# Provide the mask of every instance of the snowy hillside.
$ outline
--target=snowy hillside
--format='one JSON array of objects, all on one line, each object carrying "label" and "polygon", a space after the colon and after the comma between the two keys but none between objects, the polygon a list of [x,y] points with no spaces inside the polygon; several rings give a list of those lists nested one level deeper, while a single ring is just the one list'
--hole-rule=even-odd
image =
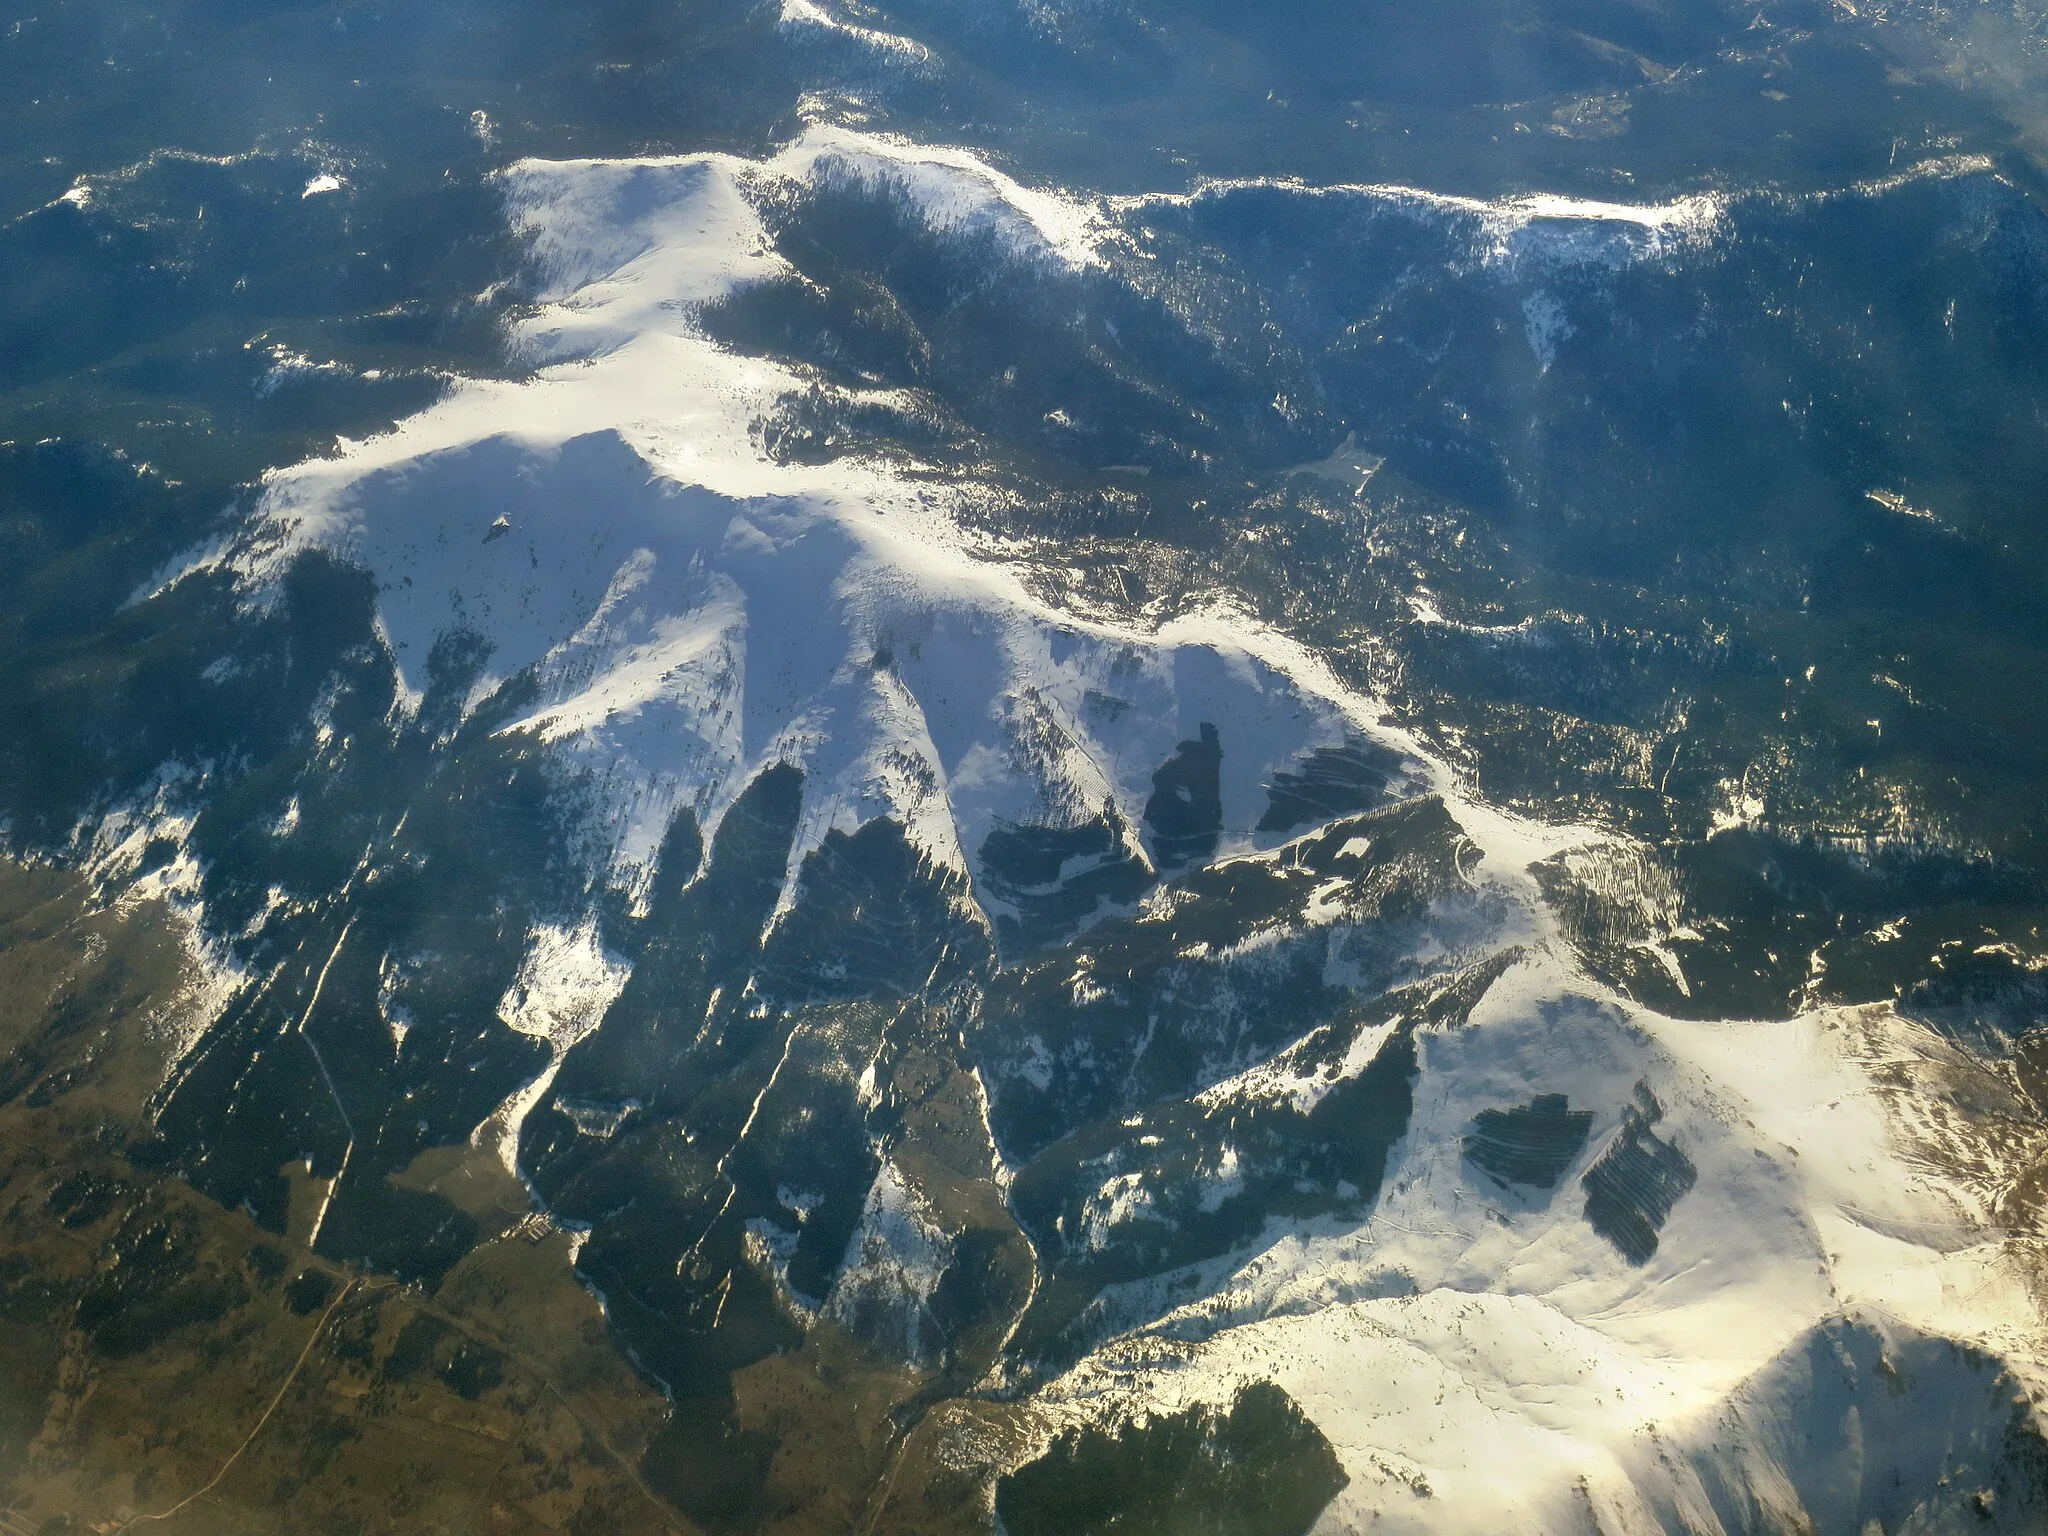
[{"label": "snowy hillside", "polygon": [[[742,1274],[767,1331],[838,1326],[920,1370],[971,1370],[957,1386],[1027,1400],[1030,1447],[1279,1384],[1335,1450],[1346,1480],[1317,1529],[1456,1532],[1951,1529],[1961,1508],[2014,1532],[2043,1516],[2037,1452],[2000,1439],[2048,1362],[1996,1187],[2020,1152],[1933,1113],[1942,1042],[1884,1006],[1761,1023],[1675,1021],[1628,1001],[1584,972],[1530,870],[1568,850],[1620,850],[1614,835],[1498,813],[1298,645],[1218,604],[1146,628],[1062,611],[1018,553],[963,531],[953,490],[899,464],[778,462],[762,448],[760,423],[806,380],[709,340],[701,307],[747,284],[792,278],[761,224],[764,202],[834,179],[893,187],[941,238],[995,242],[1016,262],[1077,271],[1096,261],[1101,215],[1022,188],[968,155],[818,128],[765,164],[719,156],[517,165],[503,187],[547,287],[517,331],[531,379],[466,383],[395,431],[273,477],[246,532],[197,568],[228,569],[259,611],[309,549],[368,569],[402,714],[452,742],[471,718],[539,749],[571,818],[586,910],[534,925],[500,1018],[550,1055],[477,1133],[516,1159],[563,1223],[596,1230],[583,1263],[606,1294],[721,1324]],[[968,1172],[938,1176],[883,1085],[893,1023],[799,1011],[864,987],[866,972],[810,961],[866,828],[899,826],[915,865],[845,896],[849,932],[929,885],[953,923],[916,1001],[972,1054]],[[1570,261],[1659,259],[1712,238],[1717,204],[1638,209],[1555,199],[1444,206],[1482,262],[1526,261],[1539,231]],[[633,1227],[626,1147],[668,1115],[704,1164],[676,1182],[677,1227]],[[1029,1243],[1030,1284],[965,1323],[945,1312],[972,1248],[949,1223],[973,1209],[993,1252]],[[1822,1405],[1865,1426],[1853,1489],[1784,1423]],[[836,1170],[750,1148],[798,1110],[859,1150]],[[660,939],[635,958],[608,951],[591,915],[615,895]],[[966,933],[991,939],[1003,964],[951,992]],[[710,903],[692,922],[738,924],[729,957],[674,918],[697,890]],[[1927,1493],[1936,1424],[1962,1484]],[[729,1072],[745,1113],[692,1098]],[[633,1347],[659,1373],[658,1322],[640,1321]],[[1403,210],[1427,201],[1395,189],[1345,189]],[[1654,912],[1638,947],[1673,968]],[[1548,367],[1543,313],[1529,312],[1530,345]]]}]

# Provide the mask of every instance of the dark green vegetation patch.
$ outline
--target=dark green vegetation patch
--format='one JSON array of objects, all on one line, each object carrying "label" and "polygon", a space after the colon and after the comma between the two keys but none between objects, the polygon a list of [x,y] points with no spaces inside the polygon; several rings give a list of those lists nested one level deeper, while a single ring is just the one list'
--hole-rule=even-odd
[{"label": "dark green vegetation patch", "polygon": [[1637,1087],[1636,1102],[1624,1109],[1620,1134],[1584,1177],[1586,1219],[1633,1265],[1644,1265],[1656,1253],[1662,1228],[1679,1200],[1692,1188],[1698,1176],[1695,1166],[1677,1146],[1657,1136],[1652,1128],[1662,1117],[1662,1107],[1646,1087]]},{"label": "dark green vegetation patch", "polygon": [[1552,1190],[1582,1150],[1594,1117],[1591,1111],[1569,1109],[1567,1096],[1558,1094],[1537,1095],[1529,1104],[1505,1109],[1483,1109],[1474,1119],[1474,1130],[1463,1139],[1464,1157],[1498,1182]]},{"label": "dark green vegetation patch", "polygon": [[1243,1387],[1227,1413],[1200,1406],[1107,1430],[1095,1427],[1063,1433],[1043,1456],[1004,1478],[997,1489],[997,1513],[1010,1536],[1302,1536],[1349,1480],[1327,1440],[1281,1388],[1269,1382]]}]

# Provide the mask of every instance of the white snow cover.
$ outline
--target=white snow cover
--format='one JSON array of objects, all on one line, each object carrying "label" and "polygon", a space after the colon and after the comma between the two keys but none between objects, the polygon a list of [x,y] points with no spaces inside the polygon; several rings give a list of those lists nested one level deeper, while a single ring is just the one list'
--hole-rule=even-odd
[{"label": "white snow cover", "polygon": [[1128,827],[1140,824],[1154,771],[1207,722],[1221,730],[1226,848],[1250,846],[1272,774],[1315,748],[1373,728],[1372,713],[1297,649],[1224,613],[1194,614],[1147,635],[1064,616],[1030,595],[1016,570],[977,555],[956,531],[941,493],[868,465],[785,466],[763,457],[750,424],[796,381],[783,368],[720,351],[697,331],[696,308],[740,281],[779,273],[747,191],[772,177],[889,176],[913,195],[937,228],[999,235],[1032,260],[1084,260],[1080,216],[956,151],[922,149],[819,128],[764,166],[720,156],[516,166],[507,176],[509,200],[549,284],[550,302],[520,327],[519,344],[546,363],[528,383],[472,382],[389,434],[273,477],[251,538],[222,555],[259,597],[298,551],[327,546],[367,566],[379,579],[379,620],[409,699],[419,703],[436,641],[460,629],[487,641],[489,658],[466,704],[530,667],[539,696],[517,722],[591,770],[596,864],[630,890],[643,880],[675,808],[688,805],[708,832],[755,772],[777,760],[804,766],[809,796],[790,876],[828,832],[894,813],[932,863],[965,874],[995,820],[1075,824],[1114,804]]},{"label": "white snow cover", "polygon": [[[477,1143],[493,1145],[507,1171],[518,1175],[517,1144],[525,1116],[545,1096],[567,1051],[597,1027],[629,977],[628,964],[603,948],[594,918],[587,918],[574,929],[552,924],[537,925],[529,934],[528,947],[515,980],[498,1005],[499,1018],[512,1029],[545,1042],[551,1050],[549,1062],[533,1080],[514,1093],[476,1132]],[[402,1048],[403,1031],[393,1030]]]},{"label": "white snow cover", "polygon": [[929,1345],[925,1337],[929,1303],[945,1271],[952,1246],[918,1194],[891,1160],[884,1158],[864,1207],[861,1223],[849,1245],[845,1263],[824,1306],[824,1313],[864,1337],[884,1344],[906,1361],[923,1362],[938,1342],[937,1329]]},{"label": "white snow cover", "polygon": [[[252,978],[228,944],[207,930],[200,893],[202,869],[187,844],[197,819],[200,796],[214,772],[211,761],[195,766],[174,761],[161,764],[152,779],[123,801],[102,805],[73,826],[69,850],[99,898],[110,895],[126,909],[156,899],[170,918],[191,961],[188,977],[172,1005],[159,1016],[174,1070]],[[275,902],[254,920],[259,924],[276,906]]]},{"label": "white snow cover", "polygon": [[1188,194],[1142,194],[1109,199],[1108,207],[1119,213],[1142,215],[1147,207],[1189,206],[1249,189],[1279,188],[1304,197],[1344,200],[1374,211],[1437,222],[1464,237],[1471,267],[1539,272],[1550,268],[1591,266],[1617,269],[1641,262],[1663,260],[1708,247],[1725,226],[1728,201],[1718,194],[1696,194],[1657,204],[1626,204],[1540,193],[1490,200],[1441,193],[1399,184],[1376,183],[1312,185],[1291,179],[1210,179]]},{"label": "white snow cover", "polygon": [[846,21],[812,0],[782,0],[777,30],[784,36],[799,42],[837,42],[847,44],[877,64],[919,75],[937,72],[937,59],[929,48],[911,38]]},{"label": "white snow cover", "polygon": [[[932,861],[976,880],[976,851],[997,820],[1077,823],[1110,803],[1137,826],[1155,769],[1207,721],[1222,737],[1226,851],[1251,849],[1269,775],[1319,745],[1367,733],[1403,752],[1484,853],[1475,878],[1494,889],[1527,953],[1461,1030],[1423,1034],[1415,1116],[1365,1225],[1284,1233],[1165,1322],[1110,1342],[1041,1395],[1052,1418],[1227,1399],[1240,1381],[1276,1379],[1329,1436],[1351,1477],[1322,1530],[1552,1530],[1572,1499],[1588,1500],[1612,1530],[1645,1530],[1649,1427],[1701,1425],[1806,1329],[1851,1307],[1991,1345],[2038,1379],[2040,1321],[1965,1191],[1913,1145],[1877,1074],[1909,1027],[1886,1012],[1752,1025],[1681,1023],[1620,1003],[1577,973],[1540,903],[1530,863],[1597,840],[1591,828],[1539,826],[1480,804],[1298,646],[1222,611],[1139,633],[1053,611],[955,530],[943,493],[867,465],[790,466],[763,457],[749,426],[798,380],[777,366],[720,352],[697,329],[696,308],[738,282],[780,273],[747,192],[774,178],[891,177],[945,230],[996,234],[1027,260],[1093,260],[1090,212],[1021,187],[965,154],[819,128],[766,164],[720,156],[518,165],[505,176],[510,205],[549,280],[545,303],[518,331],[537,372],[525,382],[472,381],[390,433],[272,478],[251,537],[196,559],[232,567],[259,602],[297,552],[323,546],[364,564],[378,580],[380,624],[415,705],[437,639],[467,629],[490,647],[467,707],[530,667],[539,690],[517,722],[591,775],[595,873],[636,889],[677,806],[712,828],[752,774],[778,760],[807,770],[805,821],[790,873],[830,829],[895,814]],[[1646,210],[1539,199],[1490,206],[1385,187],[1356,190],[1471,218],[1488,262],[1575,244],[1594,259],[1633,259],[1705,237],[1720,215],[1711,199]],[[1658,1127],[1699,1169],[1649,1264],[1632,1268],[1583,1219],[1577,1179],[1611,1142],[1639,1084],[1664,1107]],[[1558,1092],[1599,1116],[1579,1161],[1548,1202],[1489,1192],[1462,1168],[1459,1139],[1476,1111]],[[914,1357],[920,1308],[944,1263],[941,1239],[894,1168],[884,1166],[830,1308],[899,1310]],[[563,1050],[598,1018],[624,976],[588,929],[537,929],[505,1020]],[[1310,1102],[1319,1090],[1282,1062],[1226,1086]],[[506,1146],[546,1077],[491,1122]],[[1362,1039],[1342,1070],[1361,1071],[1382,1035]]]},{"label": "white snow cover", "polygon": [[[1193,1303],[1100,1349],[1044,1396],[1054,1415],[1168,1411],[1190,1401],[1225,1405],[1243,1383],[1276,1380],[1331,1439],[1351,1479],[1317,1529],[1473,1533],[1577,1529],[1588,1498],[1610,1532],[1662,1532],[1651,1511],[1685,1501],[1664,1444],[1705,1438],[1731,1398],[1771,1385],[1770,1363],[1814,1328],[1844,1313],[1974,1342],[1998,1352],[2029,1382],[2043,1382],[2040,1320],[2003,1234],[1984,1225],[1962,1182],[1941,1172],[1943,1148],[1910,1139],[1886,1104],[1882,1070],[1913,1051],[1916,1027],[1885,1009],[1843,1010],[1772,1023],[1678,1022],[1608,997],[1544,945],[1497,983],[1464,1028],[1422,1033],[1415,1113],[1375,1211],[1363,1225],[1284,1234]],[[1640,1084],[1662,1105],[1656,1133],[1679,1147],[1699,1171],[1646,1266],[1633,1267],[1585,1221],[1578,1180],[1611,1143]],[[1463,1167],[1462,1137],[1478,1111],[1526,1101],[1554,1092],[1598,1116],[1584,1150],[1553,1196],[1500,1189]]]}]

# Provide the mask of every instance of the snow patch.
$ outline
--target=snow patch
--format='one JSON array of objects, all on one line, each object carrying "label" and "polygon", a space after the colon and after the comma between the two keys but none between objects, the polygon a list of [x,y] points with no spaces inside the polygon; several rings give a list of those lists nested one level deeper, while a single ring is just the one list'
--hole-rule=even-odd
[{"label": "snow patch", "polygon": [[1558,345],[1575,332],[1563,305],[1553,295],[1540,291],[1529,296],[1522,305],[1526,334],[1530,348],[1542,371],[1547,373],[1556,359]]},{"label": "snow patch", "polygon": [[920,76],[936,72],[937,60],[931,49],[911,38],[845,21],[812,0],[782,0],[777,30],[784,36],[799,41],[831,41],[848,43],[876,62]]},{"label": "snow patch", "polygon": [[885,1157],[864,1205],[860,1224],[849,1245],[847,1257],[822,1311],[868,1342],[883,1345],[908,1363],[923,1363],[943,1342],[928,1305],[951,1259],[951,1243],[925,1202],[891,1160]]},{"label": "snow patch", "polygon": [[[594,918],[587,917],[575,928],[544,924],[532,928],[517,977],[499,1003],[498,1018],[510,1028],[548,1044],[551,1059],[540,1074],[509,1097],[477,1131],[475,1140],[492,1143],[508,1172],[518,1175],[518,1138],[525,1116],[545,1096],[566,1053],[597,1026],[631,974],[626,962],[603,948]],[[404,1029],[393,1021],[393,1035],[402,1046]]]},{"label": "snow patch", "polygon": [[1191,193],[1149,193],[1110,199],[1105,206],[1111,213],[1140,215],[1149,207],[1188,206],[1249,190],[1276,188],[1305,198],[1348,200],[1372,211],[1439,225],[1463,243],[1464,253],[1458,264],[1516,275],[1585,268],[1619,269],[1640,264],[1672,260],[1707,249],[1726,228],[1727,200],[1718,194],[1691,195],[1660,204],[1625,204],[1542,193],[1490,200],[1446,194],[1399,184],[1347,183],[1312,185],[1290,179],[1252,178],[1207,181]]},{"label": "snow patch", "polygon": [[[2041,1327],[2006,1242],[1943,1164],[1992,1166],[1980,1149],[1956,1148],[1957,1122],[1934,1115],[1919,1135],[1889,1096],[1929,1102],[1926,1084],[1901,1086],[1906,1065],[1941,1061],[1942,1042],[1887,1008],[1831,1011],[1782,1022],[1675,1021],[1603,994],[1559,951],[1543,947],[1508,971],[1458,1030],[1421,1032],[1415,1109],[1376,1208],[1364,1225],[1282,1230],[1199,1299],[1100,1348],[1044,1393],[1048,1409],[1092,1419],[1137,1407],[1156,1414],[1190,1402],[1225,1404],[1248,1381],[1277,1380],[1335,1445],[1352,1481],[1324,1517],[1325,1527],[1472,1533],[1558,1529],[1579,1497],[1632,1518],[1603,1528],[1652,1530],[1641,1501],[1661,1496],[1659,1447],[1710,1422],[1785,1352],[1858,1309],[2000,1353],[2028,1380],[2040,1377]],[[1646,1263],[1632,1264],[1586,1220],[1581,1179],[1646,1092],[1659,1104],[1658,1131],[1697,1167],[1697,1182],[1672,1210]],[[1476,1114],[1556,1092],[1596,1116],[1592,1134],[1555,1190],[1503,1188],[1470,1171],[1461,1147]],[[1288,1090],[1283,1062],[1218,1089]]]}]

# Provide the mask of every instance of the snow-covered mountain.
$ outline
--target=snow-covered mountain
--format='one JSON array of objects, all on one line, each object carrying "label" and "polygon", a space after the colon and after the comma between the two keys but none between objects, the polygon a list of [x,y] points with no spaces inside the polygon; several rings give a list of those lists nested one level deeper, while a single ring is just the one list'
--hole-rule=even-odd
[{"label": "snow-covered mountain", "polygon": [[[2015,1176],[2044,1151],[2010,1063],[1975,1056],[1885,1004],[1757,1022],[1666,1017],[1590,973],[1558,903],[1618,903],[1631,946],[1680,978],[1675,927],[1623,834],[1505,814],[1304,647],[1222,599],[1083,609],[1044,552],[973,531],[967,483],[873,455],[806,464],[770,453],[763,428],[814,380],[711,339],[705,308],[800,276],[775,251],[768,214],[821,188],[860,188],[910,209],[928,236],[1059,277],[1113,258],[1121,213],[1028,191],[968,154],[818,127],[764,163],[722,156],[515,165],[503,191],[543,278],[516,331],[530,377],[464,383],[393,431],[273,476],[245,525],[150,589],[228,575],[251,616],[282,603],[309,553],[367,571],[393,730],[487,765],[457,799],[534,766],[562,833],[547,895],[531,906],[491,1029],[535,1042],[471,1133],[513,1162],[554,1220],[583,1234],[577,1262],[640,1364],[688,1404],[704,1371],[742,1371],[827,1329],[914,1374],[941,1450],[981,1485],[1012,1536],[1050,1528],[1027,1470],[1198,1411],[1221,1425],[1260,1383],[1276,1383],[1335,1458],[1315,1529],[1466,1533],[2033,1530],[2048,1516],[2048,1461],[2029,1404],[2048,1385],[2027,1234],[2010,1226]],[[334,966],[383,979],[349,1054],[388,1028],[379,1129],[320,1063],[347,1133],[314,1160],[334,1191],[447,1132],[398,1110],[476,1066],[423,1028],[439,954],[348,915],[382,868],[440,869],[400,819],[348,877],[301,1034]],[[1434,200],[1393,187],[1328,192],[1450,229],[1471,262],[1597,267],[1686,259],[1712,242],[1720,207]],[[255,1015],[253,1002],[195,1045],[167,1100],[200,1182],[258,1113],[255,1096],[191,1088]],[[685,1469],[743,1433],[742,1407],[678,1411]],[[1563,316],[1530,301],[1527,344],[1545,369]],[[1314,474],[1365,479],[1379,461],[1338,450]],[[886,381],[865,397],[910,409]]]}]

